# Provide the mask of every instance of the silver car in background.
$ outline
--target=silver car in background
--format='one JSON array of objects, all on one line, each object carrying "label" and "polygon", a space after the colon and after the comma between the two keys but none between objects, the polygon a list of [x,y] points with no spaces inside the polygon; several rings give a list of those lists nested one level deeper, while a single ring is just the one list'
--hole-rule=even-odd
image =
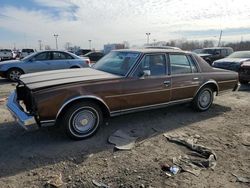
[{"label": "silver car in background", "polygon": [[22,74],[44,71],[63,69],[74,68],[78,68],[89,67],[90,61],[88,58],[82,58],[74,54],[68,52],[62,51],[40,51],[42,52],[37,52],[30,55],[20,60],[13,60],[2,62],[0,64],[0,77],[8,78],[8,79],[12,81],[16,81]]}]

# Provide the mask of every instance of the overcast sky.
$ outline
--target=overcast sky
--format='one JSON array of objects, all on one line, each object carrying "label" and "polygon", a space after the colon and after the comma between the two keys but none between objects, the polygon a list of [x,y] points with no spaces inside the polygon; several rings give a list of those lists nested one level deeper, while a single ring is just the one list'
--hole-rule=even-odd
[{"label": "overcast sky", "polygon": [[143,45],[146,41],[146,32],[151,32],[150,40],[156,39],[158,41],[185,38],[189,40],[200,40],[207,39],[218,40],[219,35],[221,28],[223,31],[222,41],[231,41],[250,40],[250,0],[0,0],[0,47],[13,48],[14,44],[19,48],[27,47],[38,48],[38,40],[42,40],[43,45],[47,44],[55,49],[55,39],[53,34],[58,34],[59,47],[63,49],[66,42],[86,48],[88,48],[89,44],[88,40],[92,39],[92,47],[99,49],[103,48],[103,44],[110,43],[120,43],[127,40],[132,45]]}]

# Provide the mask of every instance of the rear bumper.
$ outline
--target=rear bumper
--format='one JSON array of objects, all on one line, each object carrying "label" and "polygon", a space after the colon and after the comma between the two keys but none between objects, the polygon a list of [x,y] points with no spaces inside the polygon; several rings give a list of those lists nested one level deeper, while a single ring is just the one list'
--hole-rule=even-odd
[{"label": "rear bumper", "polygon": [[11,93],[9,97],[8,96],[7,106],[12,115],[18,124],[22,126],[23,128],[27,130],[32,129],[35,127],[39,127],[38,126],[36,123],[34,116],[32,116],[26,113],[20,105],[17,100],[17,97],[16,92],[12,92],[14,93]]}]

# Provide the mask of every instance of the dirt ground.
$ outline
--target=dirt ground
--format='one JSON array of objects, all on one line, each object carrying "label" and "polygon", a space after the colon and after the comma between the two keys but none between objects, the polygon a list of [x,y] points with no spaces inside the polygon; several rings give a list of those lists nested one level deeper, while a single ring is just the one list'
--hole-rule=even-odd
[{"label": "dirt ground", "polygon": [[[232,92],[215,98],[214,104],[209,111],[201,113],[194,112],[188,105],[183,105],[126,115],[109,119],[96,135],[86,140],[80,141],[74,141],[70,140],[56,128],[53,127],[27,132],[15,123],[5,106],[5,102],[0,103],[0,187],[45,187],[47,181],[58,176],[62,176],[63,187],[94,187],[93,180],[107,185],[111,187],[152,187],[156,188],[161,187],[225,187],[229,188],[240,187],[249,187],[249,183],[239,182],[233,174],[243,177],[250,177],[250,84],[242,86],[239,92]],[[191,135],[201,135],[198,143],[211,148],[217,153],[217,165],[214,170],[204,169],[198,177],[186,172],[169,177],[160,169],[160,164],[171,161],[173,157],[186,154],[189,150],[183,146],[170,142],[162,135],[166,133],[171,134],[176,132]],[[126,131],[131,130],[136,131],[140,136],[133,149],[128,151],[115,151],[113,145],[107,142],[108,137],[118,129]],[[0,99],[7,96],[14,88],[13,84],[0,78]]]}]

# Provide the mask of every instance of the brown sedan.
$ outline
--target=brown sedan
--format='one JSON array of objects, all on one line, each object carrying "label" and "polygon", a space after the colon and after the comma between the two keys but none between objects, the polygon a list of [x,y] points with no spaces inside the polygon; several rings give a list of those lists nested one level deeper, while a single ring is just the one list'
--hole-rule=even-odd
[{"label": "brown sedan", "polygon": [[91,68],[52,71],[22,75],[15,92],[10,95],[7,105],[11,112],[20,124],[27,129],[33,125],[40,126],[45,126],[57,124],[61,126],[72,139],[82,139],[94,134],[102,123],[103,117],[108,117],[138,111],[168,106],[168,105],[191,102],[195,110],[200,111],[205,111],[209,109],[212,104],[214,96],[226,91],[234,91],[238,89],[238,74],[230,71],[214,68],[208,65],[204,60],[192,53],[179,50],[153,49],[146,49],[142,50],[119,50],[111,52],[99,61]]}]

